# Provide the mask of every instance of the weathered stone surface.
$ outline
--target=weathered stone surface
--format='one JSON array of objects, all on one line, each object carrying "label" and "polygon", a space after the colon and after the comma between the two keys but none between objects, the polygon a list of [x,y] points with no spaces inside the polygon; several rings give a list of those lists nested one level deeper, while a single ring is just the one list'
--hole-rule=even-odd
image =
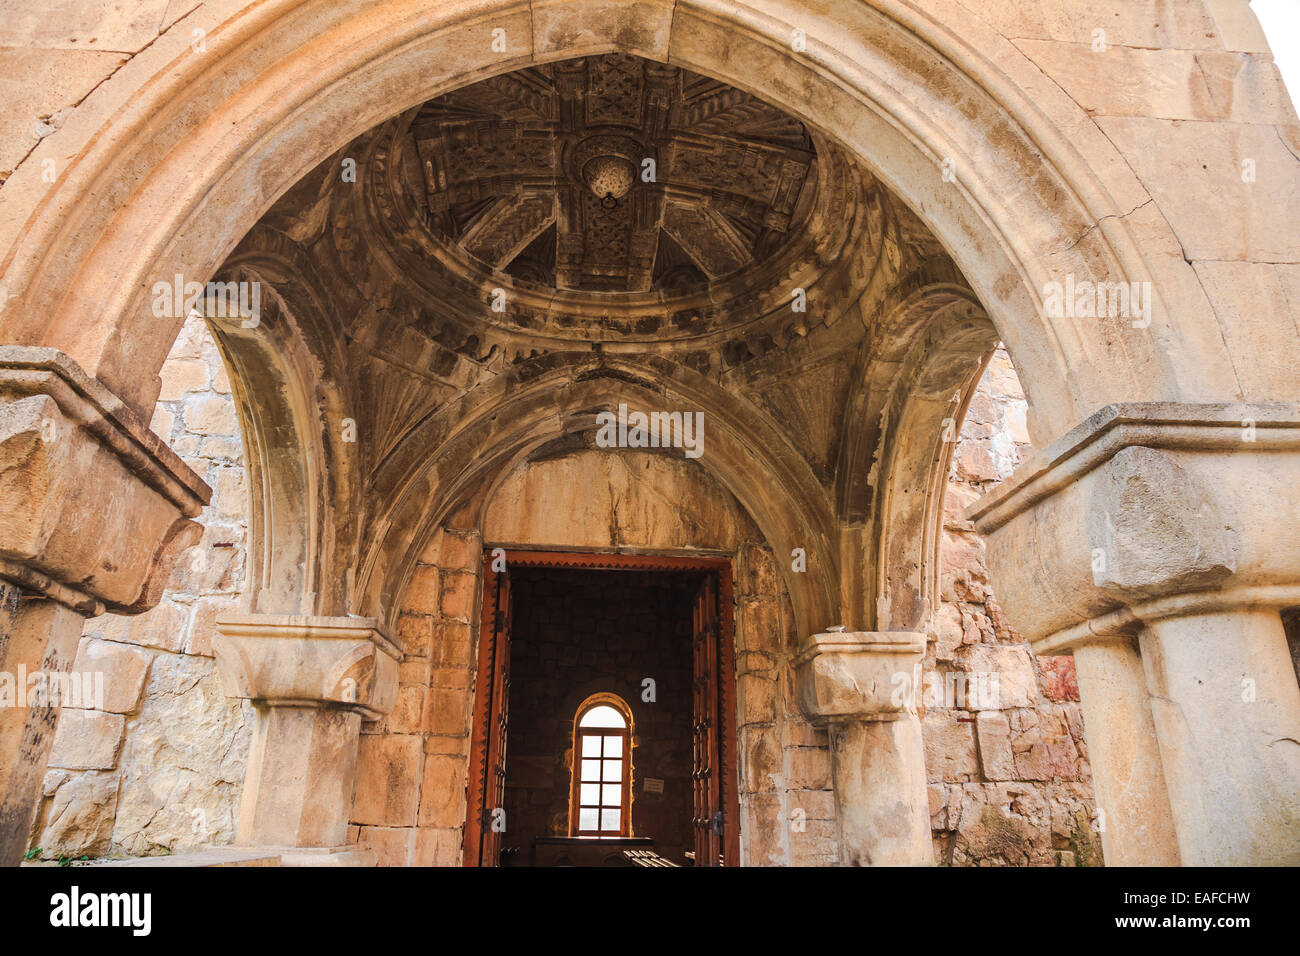
[{"label": "weathered stone surface", "polygon": [[120,779],[119,774],[94,771],[72,774],[53,771],[47,775],[45,796],[48,800],[43,823],[34,841],[44,859],[64,857],[99,856],[107,854],[111,846]]},{"label": "weathered stone surface", "polygon": [[1006,715],[1000,712],[981,712],[976,715],[976,733],[978,742],[980,764],[984,779],[991,781],[1005,781],[1017,779],[1017,770],[1012,752],[1010,727]]},{"label": "weathered stone surface", "polygon": [[130,721],[120,763],[122,782],[113,839],[114,847],[127,855],[143,855],[233,841],[235,833],[236,814],[248,752],[251,709],[246,703],[228,698],[222,691],[210,660],[163,654],[153,661],[139,714]]},{"label": "weathered stone surface", "polygon": [[362,735],[357,767],[357,786],[351,820],[362,825],[410,827],[416,824],[423,752],[421,738],[414,735]]},{"label": "weathered stone surface", "polygon": [[[221,43],[240,11],[151,2],[132,12],[73,3],[12,15],[0,30],[10,61],[1,247],[20,288],[2,290],[4,342],[48,342],[70,350],[218,487],[210,518],[233,519],[246,491],[261,514],[243,600],[391,618],[433,515],[451,515],[433,600],[422,599],[409,656],[436,665],[404,682],[402,709],[367,735],[417,728],[424,751],[463,739],[478,611],[472,582],[484,513],[509,543],[590,548],[771,550],[777,584],[738,563],[738,625],[745,684],[771,680],[771,694],[744,690],[747,718],[810,750],[791,690],[787,647],[834,623],[855,629],[912,604],[929,614],[936,579],[946,608],[908,628],[934,632],[932,661],[996,670],[1012,700],[985,723],[1021,735],[1014,781],[946,777],[947,859],[982,863],[1088,859],[1081,846],[1035,843],[1046,818],[1030,803],[1085,799],[1088,751],[1063,667],[1044,666],[1041,690],[995,600],[977,537],[959,520],[895,522],[875,506],[914,489],[932,505],[936,482],[923,469],[887,471],[895,451],[936,444],[939,418],[909,428],[911,386],[945,377],[925,400],[957,407],[970,397],[946,336],[994,314],[1025,378],[1029,400],[996,388],[974,397],[953,466],[969,492],[1006,478],[1030,433],[1046,442],[1116,398],[1194,403],[1294,400],[1293,339],[1297,128],[1256,20],[1244,0],[1165,4],[1075,0],[1030,4],[915,0],[899,18],[859,5],[539,2],[509,7],[487,0],[478,12],[509,29],[509,63],[470,40],[483,21],[445,3],[413,19],[395,7],[280,17],[272,4],[258,44]],[[677,184],[713,175],[712,196],[768,185],[728,214],[716,201],[681,228],[681,209],[665,217],[662,191],[636,187],[637,216],[579,235],[546,203],[530,205],[515,183],[529,136],[452,148],[424,140],[448,103],[493,123],[586,128],[598,111],[635,103],[625,126],[749,137],[745,179],[714,157],[672,159]],[[1049,518],[992,562],[1035,581],[997,593],[1024,634],[1112,637],[1151,622],[1120,620],[1135,589],[1116,579],[1097,601],[1077,526],[1051,547]],[[1143,655],[1150,677],[1183,694],[1111,694],[1136,727],[1152,715],[1174,764],[1233,762],[1235,778],[1270,780],[1271,745],[1217,744],[1208,726],[1245,728],[1202,700],[1199,624],[1160,622]],[[237,255],[218,277],[262,276],[268,315],[256,332],[219,325],[237,388],[191,329],[176,343],[179,366],[155,376],[180,317],[150,316],[145,295],[156,277],[212,271],[232,248]],[[700,461],[608,451],[595,472],[573,452],[590,448],[593,413],[625,398],[708,409],[708,452]],[[184,617],[102,637],[193,660],[206,654],[198,602],[244,589],[243,545],[210,536],[165,603]],[[1156,316],[1149,330],[1112,317],[1047,316],[1031,283],[1069,276],[1155,284]],[[1265,676],[1281,739],[1294,739],[1299,702],[1280,657],[1272,603],[1230,642],[1231,660]],[[1192,533],[1183,542],[1232,574],[1197,600],[1237,600],[1239,584],[1294,594],[1296,563],[1274,541],[1245,577]],[[773,140],[793,173],[818,156],[817,235],[806,235],[798,185],[763,180]],[[417,82],[453,92],[417,120],[349,137],[388,118],[386,94]],[[814,239],[816,258],[780,263],[777,301],[727,299],[776,249],[805,248]],[[444,275],[415,239],[425,231],[473,252],[494,271]],[[1235,529],[1266,511],[1163,508],[1168,528]],[[1152,548],[1151,507],[1129,507],[1120,522],[1125,548],[1163,562],[1178,537]],[[689,109],[659,83],[682,63],[701,71],[694,91],[733,97],[725,108]],[[347,188],[328,166],[290,181],[343,148],[345,155],[418,156],[429,163],[374,162]],[[544,151],[525,162],[599,204],[585,167]],[[234,455],[234,394],[257,427],[249,482],[220,460]],[[1284,791],[1239,817],[1294,833],[1295,808]],[[1240,474],[1221,483],[1275,504],[1300,482]],[[198,22],[229,61],[219,83],[189,48]],[[356,41],[349,60],[313,55],[324,23]],[[814,860],[839,838],[815,827],[780,859]],[[419,835],[376,829],[387,858],[414,859]],[[649,294],[642,312],[602,299],[591,279]],[[826,277],[805,314],[789,308],[790,279]],[[852,64],[829,72],[787,49],[789,23],[806,32],[814,61]],[[1179,819],[1209,847],[1239,822]],[[1137,584],[1154,601],[1191,597],[1156,573]],[[462,191],[503,200],[472,217],[446,197]],[[232,102],[265,104],[263,122],[227,124]],[[89,565],[73,582],[131,571],[137,560]],[[867,515],[893,550],[878,556],[861,547]],[[1060,733],[1074,746],[1078,793],[1053,790],[1071,760]],[[1203,793],[1183,780],[1179,814],[1197,814]],[[962,768],[937,723],[937,764]],[[632,275],[646,261],[681,266],[680,275]],[[1249,457],[1220,435],[1216,462]],[[1001,847],[1006,821],[1021,833],[1021,853]],[[808,550],[809,572],[787,570],[791,549]],[[1005,385],[1010,362],[995,354],[991,382]],[[750,634],[749,600],[772,616]],[[210,144],[207,167],[177,143]],[[506,312],[481,301],[499,280]],[[34,448],[35,417],[14,448]],[[792,790],[762,792],[787,811]],[[103,509],[103,516],[136,520],[135,508]],[[279,96],[284,80],[306,97]]]},{"label": "weathered stone surface", "polygon": [[121,746],[125,722],[122,716],[101,711],[66,708],[61,714],[49,759],[50,766],[78,770],[109,770],[115,768]]},{"label": "weathered stone surface", "polygon": [[92,638],[83,638],[73,668],[75,673],[103,674],[104,700],[98,703],[98,709],[117,714],[134,713],[139,703],[150,661],[149,655],[133,647]]}]

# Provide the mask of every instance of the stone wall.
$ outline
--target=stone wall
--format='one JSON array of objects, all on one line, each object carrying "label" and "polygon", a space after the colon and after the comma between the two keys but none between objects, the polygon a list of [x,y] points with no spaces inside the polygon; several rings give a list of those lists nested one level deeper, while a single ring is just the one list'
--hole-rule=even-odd
[{"label": "stone wall", "polygon": [[31,844],[43,858],[153,855],[232,841],[247,755],[251,708],[225,696],[215,673],[211,643],[216,615],[236,604],[243,584],[247,533],[247,500],[240,431],[225,368],[201,319],[188,320],[162,372],[162,389],[151,427],[214,489],[213,501],[199,520],[205,528],[201,543],[181,557],[160,605],[136,617],[107,615],[87,621],[73,670],[103,674],[103,702],[98,708],[65,708],[60,717]]},{"label": "stone wall", "polygon": [[928,683],[922,692],[923,728],[936,860],[953,865],[1092,865],[1101,863],[1101,843],[1093,821],[1093,792],[1072,657],[1037,657],[1008,623],[989,588],[983,541],[962,514],[965,506],[1005,479],[1030,450],[1025,425],[1026,402],[1007,353],[999,348],[980,383],[955,448],[945,512],[941,586],[942,605],[925,660]]},{"label": "stone wall", "polygon": [[[214,673],[210,645],[216,613],[237,603],[244,570],[247,509],[238,426],[223,367],[201,322],[187,323],[169,358],[153,426],[215,489],[202,544],[182,560],[158,609],[136,618],[106,616],[88,622],[76,668],[106,673],[103,708],[70,710],[62,717],[32,844],[45,857],[155,854],[232,841],[247,751],[249,708],[225,697]],[[954,453],[944,538],[943,602],[925,665],[937,676],[997,674],[997,706],[956,699],[958,688],[950,676],[945,700],[921,698],[936,859],[954,865],[1100,863],[1100,844],[1092,824],[1092,790],[1071,659],[1034,657],[1007,623],[989,591],[982,543],[960,511],[1013,468],[1027,450],[1023,395],[1005,352],[998,353],[981,383]],[[752,865],[817,865],[835,862],[838,853],[826,734],[808,724],[796,707],[788,660],[798,640],[774,556],[734,499],[689,463],[651,456],[588,451],[524,464],[506,481],[488,513],[490,543],[556,547],[700,548],[735,552],[736,645],[743,861]],[[384,865],[459,863],[483,537],[476,530],[447,527],[434,535],[412,580],[398,625],[406,649],[396,708],[382,721],[364,725],[350,840],[371,845]]]}]

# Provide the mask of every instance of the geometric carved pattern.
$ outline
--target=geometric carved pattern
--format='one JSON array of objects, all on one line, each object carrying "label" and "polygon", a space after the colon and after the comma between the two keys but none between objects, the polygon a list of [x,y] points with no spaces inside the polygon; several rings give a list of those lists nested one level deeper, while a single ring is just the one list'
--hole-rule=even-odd
[{"label": "geometric carved pattern", "polygon": [[[812,139],[800,122],[744,92],[683,70],[622,54],[609,54],[513,72],[456,91],[424,104],[411,126],[424,176],[424,201],[435,231],[487,265],[524,279],[566,289],[613,292],[643,292],[658,288],[669,273],[673,290],[679,290],[689,269],[698,287],[763,259],[791,232],[804,192],[814,188]],[[601,156],[633,174],[632,188],[621,196],[593,192],[590,160]],[[660,231],[667,231],[690,262],[659,260]]]}]

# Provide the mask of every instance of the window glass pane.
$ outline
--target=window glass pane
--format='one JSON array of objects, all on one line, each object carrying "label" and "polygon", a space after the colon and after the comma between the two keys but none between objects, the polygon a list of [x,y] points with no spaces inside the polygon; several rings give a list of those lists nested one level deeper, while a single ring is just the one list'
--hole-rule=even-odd
[{"label": "window glass pane", "polygon": [[600,793],[601,785],[592,783],[590,784],[585,783],[580,785],[580,805],[591,806],[597,806],[600,802]]},{"label": "window glass pane", "polygon": [[607,760],[603,762],[603,775],[601,779],[605,781],[617,782],[621,782],[622,778],[622,761],[618,760]]},{"label": "window glass pane", "polygon": [[603,784],[600,789],[603,791],[601,803],[606,806],[620,807],[622,800],[622,787],[618,784]]},{"label": "window glass pane", "polygon": [[601,754],[601,739],[599,736],[589,735],[582,737],[582,749],[581,753],[582,757],[595,758],[599,758]]},{"label": "window glass pane", "polygon": [[606,809],[601,811],[601,831],[617,831],[619,827],[620,810],[615,809],[611,810]]},{"label": "window glass pane", "polygon": [[599,811],[595,809],[581,809],[579,812],[579,829],[584,830],[593,830],[597,829],[598,815]]},{"label": "window glass pane", "polygon": [[581,761],[581,781],[598,781],[600,778],[600,767],[601,761],[585,759]]},{"label": "window glass pane", "polygon": [[606,758],[613,757],[617,758],[622,756],[622,738],[619,736],[604,736],[604,755]]},{"label": "window glass pane", "polygon": [[615,708],[608,705],[598,705],[586,712],[581,719],[579,726],[584,727],[612,727],[621,728],[627,726],[623,717]]}]

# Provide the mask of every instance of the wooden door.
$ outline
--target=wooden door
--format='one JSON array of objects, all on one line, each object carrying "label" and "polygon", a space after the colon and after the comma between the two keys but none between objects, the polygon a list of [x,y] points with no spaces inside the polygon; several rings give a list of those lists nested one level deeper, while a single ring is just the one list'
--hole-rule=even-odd
[{"label": "wooden door", "polygon": [[694,761],[693,765],[695,858],[697,866],[733,866],[738,864],[739,851],[738,800],[733,722],[731,716],[735,706],[734,677],[729,626],[729,593],[720,596],[719,575],[710,572],[705,577],[695,598],[692,613],[692,630],[694,665],[693,710]]},{"label": "wooden door", "polygon": [[511,602],[509,572],[492,570],[490,555],[484,562],[484,595],[480,632],[473,728],[468,779],[463,861],[465,866],[498,866],[502,836],[507,825],[504,804],[508,729]]}]

